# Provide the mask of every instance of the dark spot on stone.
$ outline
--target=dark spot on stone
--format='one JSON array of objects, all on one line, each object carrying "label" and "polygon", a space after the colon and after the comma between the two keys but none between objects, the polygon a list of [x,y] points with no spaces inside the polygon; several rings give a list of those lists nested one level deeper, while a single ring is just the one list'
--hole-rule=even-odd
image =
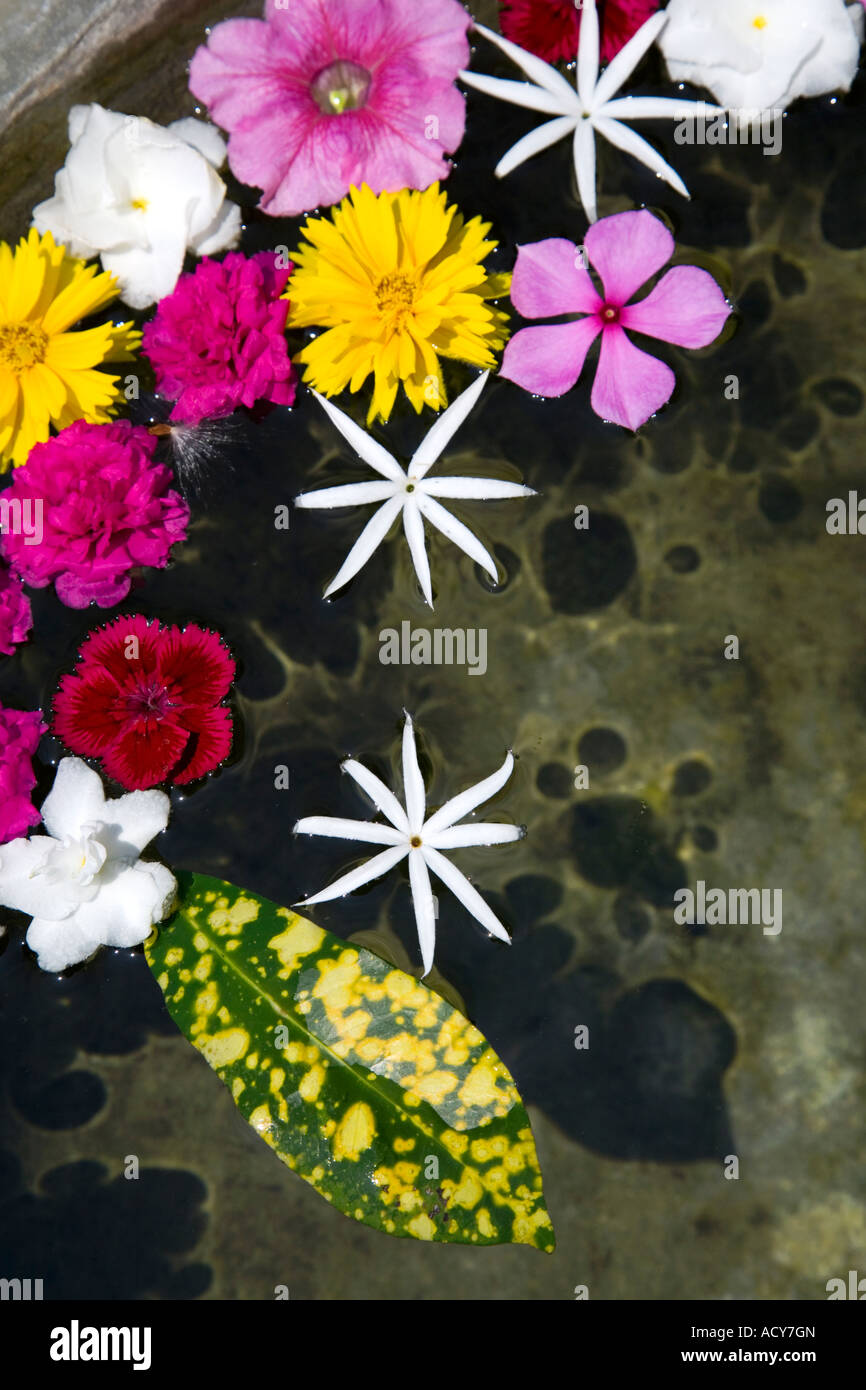
[{"label": "dark spot on stone", "polygon": [[698,171],[687,178],[692,200],[679,210],[679,240],[688,245],[715,248],[726,246],[747,247],[750,243],[749,212],[752,192],[733,181],[718,175]]},{"label": "dark spot on stone", "polygon": [[619,936],[627,942],[636,943],[643,939],[652,928],[652,917],[650,912],[639,899],[628,893],[619,893],[614,901],[613,907],[614,923]]},{"label": "dark spot on stone", "polygon": [[169,1300],[188,1300],[197,1299],[207,1292],[213,1282],[213,1272],[210,1266],[203,1262],[186,1265],[170,1277],[162,1293],[162,1298]]},{"label": "dark spot on stone", "polygon": [[772,311],[773,303],[772,295],[766,283],[760,280],[754,280],[749,283],[738,300],[738,309],[743,319],[752,327],[760,326],[768,320]]},{"label": "dark spot on stone", "polygon": [[680,763],[675,772],[673,784],[673,793],[678,796],[690,796],[699,794],[709,786],[712,780],[712,771],[706,762],[700,759],[690,759]]},{"label": "dark spot on stone", "polygon": [[821,220],[823,235],[829,243],[844,250],[853,250],[866,245],[866,191],[863,178],[863,150],[852,149],[839,163],[836,174],[826,191]]},{"label": "dark spot on stone", "polygon": [[696,825],[691,832],[691,838],[696,848],[703,852],[711,853],[718,848],[718,836],[714,829],[705,825]]},{"label": "dark spot on stone", "polygon": [[820,418],[814,410],[803,407],[781,421],[779,426],[778,437],[781,443],[791,450],[796,451],[803,449],[813,440],[820,430]]},{"label": "dark spot on stone", "polygon": [[757,459],[753,450],[748,446],[741,443],[736,448],[728,466],[731,472],[744,474],[753,472],[757,466]]},{"label": "dark spot on stone", "polygon": [[693,454],[693,441],[685,431],[670,428],[663,434],[664,424],[660,421],[659,432],[653,439],[653,446],[650,451],[650,464],[655,471],[664,475],[676,475],[686,470],[691,465]]},{"label": "dark spot on stone", "polygon": [[504,593],[509,587],[521,568],[521,562],[519,556],[507,546],[501,544],[497,544],[492,547],[492,553],[497,564],[499,572],[499,582],[495,583],[490,575],[479,565],[474,565],[474,573],[479,584],[489,592],[497,594]]},{"label": "dark spot on stone", "polygon": [[574,775],[568,768],[561,764],[553,762],[545,763],[539,770],[536,779],[539,791],[545,796],[555,799],[564,799],[569,797],[574,787]]},{"label": "dark spot on stone", "polygon": [[678,545],[670,549],[665,556],[665,561],[674,572],[681,574],[692,573],[700,567],[700,556],[695,547],[688,545]]},{"label": "dark spot on stone", "polygon": [[709,1237],[718,1234],[723,1228],[721,1221],[707,1213],[702,1213],[694,1219],[693,1226],[696,1234],[700,1237]]},{"label": "dark spot on stone", "polygon": [[73,1070],[48,1080],[23,1071],[13,1078],[11,1089],[13,1101],[20,1113],[32,1124],[47,1130],[71,1129],[84,1124],[101,1110],[106,1100],[105,1088],[101,1079],[93,1073],[82,1070]]},{"label": "dark spot on stone", "polygon": [[784,477],[775,475],[768,478],[760,489],[758,496],[758,505],[765,518],[773,523],[782,524],[792,521],[799,515],[803,507],[803,502],[800,491]]},{"label": "dark spot on stone", "polygon": [[598,727],[586,731],[581,737],[578,744],[578,756],[580,763],[589,767],[590,771],[602,775],[614,771],[625,762],[627,755],[627,747],[625,741],[619,733],[612,729],[603,727]]},{"label": "dark spot on stone", "polygon": [[505,893],[514,916],[524,922],[531,922],[547,915],[555,909],[561,901],[563,892],[561,885],[555,879],[539,874],[526,874],[510,880],[506,886]]},{"label": "dark spot on stone", "polygon": [[804,293],[807,287],[806,277],[802,269],[794,262],[775,252],[773,259],[773,272],[777,288],[783,297],[789,298],[795,295]]},{"label": "dark spot on stone", "polygon": [[637,559],[631,535],[625,523],[617,516],[591,509],[589,530],[575,531],[572,518],[562,518],[549,523],[544,533],[542,556],[544,582],[554,610],[568,614],[584,614],[606,607],[624,591],[636,570]]},{"label": "dark spot on stone", "polygon": [[853,416],[859,413],[864,404],[864,393],[857,384],[844,378],[827,378],[813,385],[813,394],[829,409],[838,416]]},{"label": "dark spot on stone", "polygon": [[731,1137],[722,1088],[723,1075],[736,1053],[736,1035],[724,1015],[681,981],[655,979],[619,998],[609,1019],[610,1070],[619,1099],[622,1138],[636,1156],[662,1158],[672,1161],[714,1156],[724,1152]]},{"label": "dark spot on stone", "polygon": [[196,1297],[207,1288],[200,1264],[191,1265],[189,1277],[178,1266],[178,1256],[193,1248],[202,1237],[206,1220],[200,1208],[208,1193],[198,1176],[182,1170],[142,1168],[136,1181],[119,1175],[107,1183],[103,1164],[85,1160],[66,1164],[45,1174],[39,1194],[27,1193],[0,1208],[0,1246],[9,1269],[37,1270],[44,1281],[44,1298],[60,1300],[127,1300],[148,1297]]},{"label": "dark spot on stone", "polygon": [[749,360],[743,364],[741,382],[747,383],[742,388],[740,404],[743,423],[757,429],[776,429],[778,423],[796,407],[799,372],[795,363],[780,348],[777,343],[763,340],[761,351],[749,356]]},{"label": "dark spot on stone", "polygon": [[674,893],[685,884],[686,872],[678,858],[664,842],[650,809],[638,799],[620,796],[587,800],[573,809],[571,834],[574,856],[579,871],[589,882],[604,888],[629,888],[637,895],[660,907],[672,907]]}]

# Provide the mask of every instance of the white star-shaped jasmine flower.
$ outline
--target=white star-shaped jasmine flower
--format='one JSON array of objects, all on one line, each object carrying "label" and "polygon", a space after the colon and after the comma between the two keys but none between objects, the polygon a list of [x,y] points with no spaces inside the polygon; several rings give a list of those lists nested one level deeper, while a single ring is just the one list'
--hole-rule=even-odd
[{"label": "white star-shaped jasmine flower", "polygon": [[52,790],[40,809],[47,834],[35,834],[0,846],[0,904],[32,915],[26,940],[44,970],[61,971],[90,957],[100,946],[129,947],[143,942],[168,913],[178,890],[173,874],[162,864],[141,860],[140,853],[168,823],[170,804],[165,793],[141,789],[106,801],[100,777],[80,759],[68,756],[59,763]]},{"label": "white star-shaped jasmine flower", "polygon": [[433,964],[435,941],[435,909],[429,871],[441,880],[489,933],[510,944],[506,930],[469,880],[445,857],[444,851],[471,846],[502,844],[518,840],[526,833],[522,828],[508,824],[475,822],[456,824],[504,787],[515,764],[511,751],[497,772],[448,801],[427,819],[424,781],[419,768],[412,719],[406,712],[402,748],[405,807],[380,779],[353,758],[342,763],[343,770],[353,777],[387,819],[389,824],[319,816],[298,820],[294,833],[328,836],[386,846],[382,852],[297,906],[305,907],[344,896],[385,874],[408,856],[410,883],[425,977]]},{"label": "white star-shaped jasmine flower", "polygon": [[433,608],[431,576],[425,541],[425,520],[447,537],[497,581],[496,562],[472,531],[441,505],[438,499],[487,500],[533,496],[535,490],[503,480],[446,476],[431,478],[427,476],[481,395],[489,374],[485,372],[439,417],[404,470],[393,456],[351,419],[314,390],[313,394],[356,453],[382,477],[377,481],[337,486],[299,495],[295,500],[296,508],[319,509],[381,503],[358,537],[340,570],[324,592],[326,598],[350,581],[373,555],[400,514],[411,557],[426,602]]},{"label": "white star-shaped jasmine flower", "polygon": [[472,27],[500,48],[532,79],[531,83],[504,80],[464,70],[459,75],[464,82],[489,95],[555,117],[519,140],[497,165],[496,175],[503,178],[525,161],[560,140],[572,135],[578,191],[590,223],[598,219],[596,188],[596,134],[640,161],[685,197],[691,196],[679,175],[646,140],[623,123],[630,120],[664,118],[679,119],[716,114],[722,109],[676,98],[615,97],[666,24],[666,11],[656,13],[637,31],[599,76],[600,57],[599,24],[595,0],[588,0],[582,5],[575,88],[555,67],[478,23]]}]

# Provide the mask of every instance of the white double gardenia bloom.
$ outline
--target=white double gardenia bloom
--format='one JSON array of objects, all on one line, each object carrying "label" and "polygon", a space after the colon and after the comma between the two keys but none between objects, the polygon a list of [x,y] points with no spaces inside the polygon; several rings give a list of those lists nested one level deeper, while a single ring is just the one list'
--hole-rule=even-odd
[{"label": "white double gardenia bloom", "polygon": [[729,112],[782,110],[797,97],[814,97],[837,90],[848,91],[857,69],[863,30],[863,5],[848,5],[842,0],[669,0],[666,24],[658,40],[672,79],[706,87]]},{"label": "white double gardenia bloom", "polygon": [[510,944],[506,930],[469,881],[441,852],[463,847],[501,844],[522,839],[525,830],[514,825],[473,822],[463,825],[456,824],[499,791],[509,779],[515,762],[510,751],[498,772],[453,798],[427,819],[424,781],[419,768],[412,719],[406,712],[402,748],[405,809],[380,779],[353,758],[342,764],[343,770],[353,777],[387,819],[389,824],[316,816],[297,821],[294,832],[340,838],[387,846],[381,853],[297,906],[306,906],[339,898],[385,874],[408,856],[411,889],[425,977],[432,965],[435,945],[436,915],[429,870],[433,872],[491,934]]},{"label": "white double gardenia bloom", "polygon": [[33,916],[25,939],[43,969],[56,972],[89,958],[100,946],[129,947],[143,942],[170,910],[177,891],[176,879],[164,865],[140,860],[142,850],[168,823],[170,804],[166,794],[154,790],[136,791],[106,802],[100,777],[80,759],[69,757],[59,763],[53,788],[40,809],[47,834],[37,834],[0,846],[0,904]]},{"label": "white double gardenia bloom", "polygon": [[133,308],[143,309],[171,293],[177,283],[187,250],[199,255],[212,255],[237,245],[241,231],[240,208],[226,199],[226,186],[216,171],[225,160],[226,144],[213,126],[190,117],[163,127],[143,117],[131,117],[93,105],[72,107],[69,116],[70,149],[64,166],[55,177],[55,195],[34,208],[33,221],[41,235],[48,231],[75,255],[86,258],[101,257],[103,268],[118,277],[122,299]]},{"label": "white double gardenia bloom", "polygon": [[486,384],[488,373],[484,373],[439,417],[419,447],[406,470],[383,447],[328,400],[313,392],[339,431],[364,461],[380,475],[380,481],[336,486],[297,496],[294,506],[309,509],[330,508],[382,503],[360,534],[340,570],[325,591],[325,598],[349,582],[372,556],[400,514],[413,563],[426,602],[433,607],[431,572],[426,551],[424,520],[429,522],[477,563],[497,582],[499,574],[493,557],[472,532],[436,499],[489,500],[536,495],[531,488],[501,480],[444,476],[430,479],[427,475],[474,406]]},{"label": "white double gardenia bloom", "polygon": [[589,222],[598,219],[596,187],[596,135],[633,156],[685,197],[690,197],[686,186],[677,173],[646,140],[623,123],[631,120],[664,118],[681,119],[715,113],[717,109],[678,98],[615,97],[666,25],[667,11],[656,13],[635,33],[600,75],[600,40],[596,0],[586,0],[582,6],[575,89],[558,69],[480,24],[473,28],[499,47],[533,80],[529,83],[504,80],[462,70],[460,79],[484,93],[555,117],[518,141],[496,166],[496,175],[502,178],[531,157],[566,137],[572,137],[578,190]]}]

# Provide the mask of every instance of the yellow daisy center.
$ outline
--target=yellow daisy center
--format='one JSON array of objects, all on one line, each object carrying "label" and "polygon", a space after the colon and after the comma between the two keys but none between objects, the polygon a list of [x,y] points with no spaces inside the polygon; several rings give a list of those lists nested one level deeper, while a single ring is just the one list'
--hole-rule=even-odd
[{"label": "yellow daisy center", "polygon": [[18,374],[44,361],[49,343],[48,336],[39,326],[27,323],[0,323],[0,366]]},{"label": "yellow daisy center", "polygon": [[762,15],[757,15],[752,22],[754,28],[761,30],[767,27],[768,21],[766,17]]},{"label": "yellow daisy center", "polygon": [[418,288],[416,278],[398,271],[384,276],[378,283],[375,290],[377,306],[382,314],[391,318],[393,328],[399,331],[414,308]]}]

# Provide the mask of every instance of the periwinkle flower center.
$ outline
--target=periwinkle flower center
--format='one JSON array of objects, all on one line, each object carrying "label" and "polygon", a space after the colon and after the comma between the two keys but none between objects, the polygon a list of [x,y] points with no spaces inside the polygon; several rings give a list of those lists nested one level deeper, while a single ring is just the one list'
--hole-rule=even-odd
[{"label": "periwinkle flower center", "polygon": [[0,366],[15,373],[19,373],[43,362],[45,358],[49,340],[44,331],[36,325],[25,323],[7,323],[0,324]]},{"label": "periwinkle flower center", "polygon": [[600,314],[602,321],[605,326],[618,322],[620,313],[620,307],[606,303],[602,308]]},{"label": "periwinkle flower center", "polygon": [[314,99],[322,112],[329,115],[341,115],[347,112],[363,108],[366,104],[372,79],[368,70],[350,60],[341,59],[325,67],[314,77],[310,89]]}]

